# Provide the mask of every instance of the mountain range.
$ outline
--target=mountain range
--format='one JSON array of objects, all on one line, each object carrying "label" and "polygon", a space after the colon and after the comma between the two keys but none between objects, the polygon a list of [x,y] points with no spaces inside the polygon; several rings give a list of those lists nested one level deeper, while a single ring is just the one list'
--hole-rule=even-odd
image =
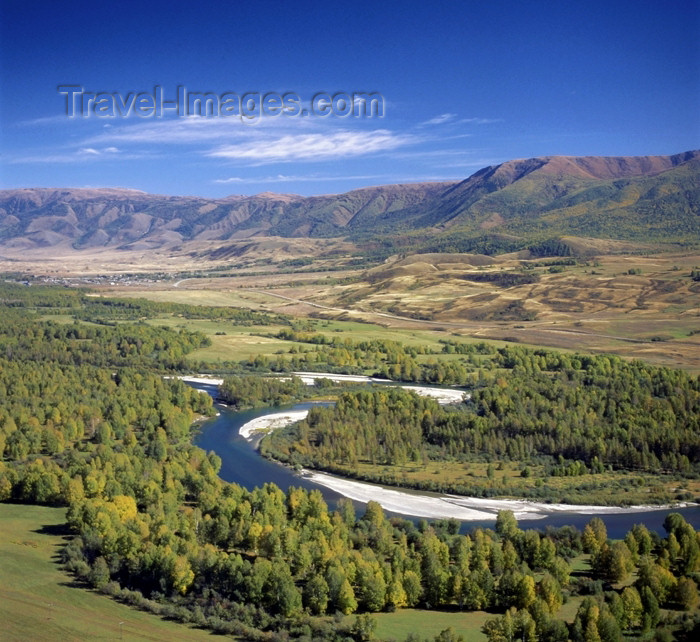
[{"label": "mountain range", "polygon": [[362,188],[342,194],[305,197],[297,195],[268,193],[212,199],[196,197],[155,195],[130,189],[33,188],[0,190],[0,247],[36,253],[54,247],[79,250],[105,247],[123,249],[167,248],[191,241],[221,241],[270,236],[323,238],[344,237],[361,242],[403,238],[414,244],[429,238],[439,252],[441,239],[454,251],[455,240],[498,239],[513,242],[570,235],[629,240],[657,240],[683,242],[700,240],[700,150],[668,156],[616,157],[584,157],[552,156],[510,161],[481,169],[463,181],[404,184]]}]

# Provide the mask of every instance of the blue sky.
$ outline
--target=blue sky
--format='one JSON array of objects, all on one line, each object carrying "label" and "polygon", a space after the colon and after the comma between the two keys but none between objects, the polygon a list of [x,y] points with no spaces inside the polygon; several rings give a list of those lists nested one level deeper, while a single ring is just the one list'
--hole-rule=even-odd
[{"label": "blue sky", "polygon": [[[198,2],[163,1],[106,3],[0,0],[0,187],[128,187],[155,193],[220,196],[268,191],[306,194],[337,193],[368,185],[465,178],[484,166],[515,158],[549,155],[625,155],[670,154],[700,147],[700,1],[512,2],[499,1],[424,2]],[[108,93],[128,105],[129,95],[161,88],[166,100],[175,100],[179,85],[190,92],[296,94],[305,110],[316,93],[379,92],[385,101],[383,118],[281,114],[244,120],[236,116],[112,116],[66,117],[66,98],[56,87],[73,84],[91,93]]]}]

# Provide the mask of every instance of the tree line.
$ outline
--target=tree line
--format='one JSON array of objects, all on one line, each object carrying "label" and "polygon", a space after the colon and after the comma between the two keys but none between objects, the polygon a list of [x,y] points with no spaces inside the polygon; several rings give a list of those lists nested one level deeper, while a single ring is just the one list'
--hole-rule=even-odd
[{"label": "tree line", "polygon": [[[499,350],[490,370],[482,367],[477,376],[468,401],[455,407],[441,407],[435,402],[405,390],[382,387],[369,391],[343,392],[334,408],[313,408],[305,420],[269,435],[261,444],[264,454],[293,463],[357,476],[359,462],[378,467],[398,467],[432,461],[545,462],[547,475],[582,475],[612,471],[636,471],[654,475],[665,473],[693,478],[700,473],[700,378],[683,372],[607,356],[572,356],[509,348]],[[463,493],[465,488],[438,482],[411,482],[415,486],[435,490]],[[377,467],[376,481],[404,484],[400,475]]]},{"label": "tree line", "polygon": [[112,326],[89,325],[84,323],[59,323],[48,320],[40,320],[26,310],[5,309],[0,320],[0,356],[13,361],[51,362],[66,365],[91,365],[107,367],[138,367],[165,370],[188,370],[190,366],[185,355],[194,350],[211,344],[210,339],[203,334],[185,329],[171,330],[164,326],[158,327],[145,324],[119,324]]},{"label": "tree line", "polygon": [[37,283],[32,281],[20,282],[0,281],[0,305],[7,308],[17,308],[64,311],[81,320],[103,323],[117,321],[151,319],[164,316],[176,316],[188,319],[209,319],[233,322],[238,325],[246,326],[289,325],[292,320],[286,315],[226,306],[210,306],[148,300],[144,298],[125,298],[97,296],[95,292],[87,288],[75,288]]}]

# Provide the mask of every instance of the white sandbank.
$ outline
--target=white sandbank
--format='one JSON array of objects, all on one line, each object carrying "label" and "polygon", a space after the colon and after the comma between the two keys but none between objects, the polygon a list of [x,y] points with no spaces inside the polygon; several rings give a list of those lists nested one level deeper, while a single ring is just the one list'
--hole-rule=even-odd
[{"label": "white sandbank", "polygon": [[330,373],[308,372],[292,372],[292,374],[300,378],[308,385],[313,385],[316,379],[328,379],[335,382],[354,382],[359,383],[364,382],[387,383],[393,383],[392,380],[359,375],[336,374]]},{"label": "white sandbank", "polygon": [[[385,383],[394,383],[390,380],[357,375],[350,375],[326,373],[310,372],[293,372],[289,374],[299,377],[306,385],[314,385],[316,379],[328,379],[334,382],[351,382],[360,383],[364,382]],[[224,380],[211,375],[201,374],[196,376],[184,375],[179,375],[174,377],[186,382],[215,385],[222,385]],[[168,376],[164,378],[174,378]],[[289,378],[283,376],[279,378]]]},{"label": "white sandbank", "polygon": [[[541,519],[553,514],[620,514],[645,512],[655,510],[667,510],[672,507],[659,505],[624,507],[553,504],[541,503],[524,500],[490,499],[448,495],[426,495],[387,488],[373,484],[346,479],[323,473],[305,470],[302,474],[308,479],[353,500],[366,503],[371,500],[379,503],[385,510],[401,514],[434,519],[454,518],[463,521],[478,521],[495,520],[498,510],[510,510],[518,520],[530,520]],[[691,504],[677,504],[672,508],[681,508]]]},{"label": "white sandbank", "polygon": [[[435,388],[420,386],[397,384],[401,388],[414,391],[418,395],[436,399],[441,404],[457,403],[469,397],[465,391],[455,389],[445,388]],[[302,372],[293,372],[292,374],[300,378],[308,385],[313,385],[316,379],[328,379],[334,382],[363,382],[374,383],[393,384],[393,380],[355,375],[342,375],[326,373]]]},{"label": "white sandbank", "polygon": [[[374,383],[393,384],[392,380],[356,375],[346,375],[327,373],[295,372],[290,373],[300,378],[307,385],[314,385],[316,379],[328,379],[334,382]],[[401,388],[414,391],[418,395],[436,399],[441,404],[459,403],[470,395],[464,391],[447,388],[434,388],[421,386],[397,384]],[[223,379],[204,375],[196,376],[176,376],[184,382],[199,384],[218,385],[223,384]]]},{"label": "white sandbank", "polygon": [[458,403],[470,397],[470,395],[464,391],[455,389],[443,388],[435,388],[407,385],[401,385],[400,387],[407,390],[413,391],[418,395],[435,399],[440,404],[445,404]]},{"label": "white sandbank", "polygon": [[308,415],[309,410],[297,410],[270,414],[259,417],[248,422],[241,426],[238,433],[247,440],[252,440],[255,433],[266,433],[275,429],[281,428],[297,421],[300,421]]},{"label": "white sandbank", "polygon": [[220,378],[216,378],[209,376],[205,375],[193,376],[187,376],[181,375],[174,377],[165,377],[166,379],[171,378],[176,378],[188,383],[195,383],[213,385],[223,385],[224,379]]}]

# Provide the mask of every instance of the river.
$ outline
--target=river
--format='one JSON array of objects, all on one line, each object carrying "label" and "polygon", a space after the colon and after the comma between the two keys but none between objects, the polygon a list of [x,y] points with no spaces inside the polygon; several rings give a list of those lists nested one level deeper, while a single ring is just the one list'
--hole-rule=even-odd
[{"label": "river", "polygon": [[[274,412],[304,410],[314,406],[311,401],[278,408],[261,408],[244,411],[236,411],[221,405],[216,405],[219,415],[200,424],[194,443],[206,451],[213,451],[223,460],[219,476],[226,481],[239,484],[249,489],[271,482],[286,491],[290,486],[319,489],[332,509],[342,495],[295,472],[287,467],[268,460],[259,455],[253,444],[239,435],[239,427],[255,418]],[[634,523],[643,523],[651,530],[663,534],[663,521],[668,512],[680,512],[695,529],[700,528],[700,505],[670,509],[642,509],[637,512],[603,513],[597,515],[605,522],[610,538],[622,538]],[[578,514],[574,505],[569,510],[567,506],[561,511],[546,514],[536,519],[520,517],[518,521],[521,527],[543,529],[548,526],[572,525],[581,530],[594,514]],[[496,515],[495,509],[486,509],[491,516],[463,521],[463,531],[475,527],[493,527]],[[430,500],[440,503],[441,497],[432,493],[401,491],[410,493],[424,504]],[[383,497],[384,490],[368,484],[357,484],[367,490],[377,489],[376,498]],[[217,387],[200,384],[194,384],[199,389],[214,395]],[[364,503],[356,499],[364,494],[349,493],[360,512]],[[416,519],[416,515],[386,510],[387,514]],[[497,503],[490,500],[489,505]],[[363,493],[371,497],[372,493]]]}]

